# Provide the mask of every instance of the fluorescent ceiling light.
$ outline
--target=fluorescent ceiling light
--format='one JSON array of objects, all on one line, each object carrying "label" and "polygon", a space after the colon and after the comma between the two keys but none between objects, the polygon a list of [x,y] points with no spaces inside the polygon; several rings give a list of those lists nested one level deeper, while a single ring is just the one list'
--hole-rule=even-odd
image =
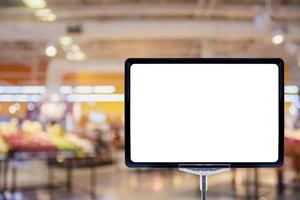
[{"label": "fluorescent ceiling light", "polygon": [[289,86],[285,86],[284,88],[284,92],[290,94],[298,94],[299,90],[299,87],[298,86],[290,85]]},{"label": "fluorescent ceiling light", "polygon": [[50,14],[52,14],[52,10],[50,9],[38,9],[34,11],[34,14],[39,17],[46,16]]},{"label": "fluorescent ceiling light", "polygon": [[299,101],[299,96],[294,94],[285,94],[284,99],[285,102],[295,102]]},{"label": "fluorescent ceiling light", "polygon": [[22,88],[21,93],[26,94],[42,94],[46,93],[46,87],[44,86],[22,86]]},{"label": "fluorescent ceiling light", "polygon": [[[62,94],[69,94],[73,93],[82,94],[90,94],[95,93],[110,94],[115,92],[116,90],[115,86],[109,85],[104,86],[99,85],[95,86],[74,86],[76,87],[68,86],[61,86],[58,91]],[[0,94],[44,94],[47,92],[47,88],[44,86],[39,85],[41,86],[0,86]]]},{"label": "fluorescent ceiling light", "polygon": [[40,17],[42,21],[51,22],[55,21],[56,19],[56,15],[52,13],[45,15]]},{"label": "fluorescent ceiling light", "polygon": [[72,86],[61,86],[60,89],[60,93],[65,94],[69,94],[73,92],[73,90]]},{"label": "fluorescent ceiling light", "polygon": [[20,94],[22,95],[18,94],[17,95],[13,94],[6,94],[4,95],[0,95],[0,102],[36,102],[40,101],[41,98],[40,95],[28,95]]},{"label": "fluorescent ceiling light", "polygon": [[67,96],[67,101],[72,102],[123,102],[124,100],[124,94],[88,94],[72,94]]},{"label": "fluorescent ceiling light", "polygon": [[92,86],[76,86],[74,89],[74,93],[83,94],[87,94],[92,93]]},{"label": "fluorescent ceiling light", "polygon": [[30,8],[35,9],[45,8],[47,5],[45,1],[46,0],[22,0],[25,5]]},{"label": "fluorescent ceiling light", "polygon": [[94,86],[93,89],[93,93],[114,93],[116,90],[117,89],[113,86]]},{"label": "fluorescent ceiling light", "polygon": [[46,87],[44,86],[0,86],[0,94],[42,94],[46,93]]},{"label": "fluorescent ceiling light", "polygon": [[0,93],[5,94],[16,94],[21,93],[22,89],[22,87],[20,86],[1,86],[0,89]]}]

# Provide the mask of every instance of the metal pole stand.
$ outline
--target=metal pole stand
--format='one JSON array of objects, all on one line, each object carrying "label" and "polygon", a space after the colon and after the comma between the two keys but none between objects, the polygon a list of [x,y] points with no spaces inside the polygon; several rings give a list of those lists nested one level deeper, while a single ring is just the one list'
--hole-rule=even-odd
[{"label": "metal pole stand", "polygon": [[224,166],[226,167],[218,168],[220,167],[212,168],[193,168],[179,167],[179,170],[185,172],[197,175],[200,177],[200,186],[201,200],[206,200],[207,198],[208,179],[208,176],[211,175],[220,173],[224,172],[229,171],[229,166]]}]

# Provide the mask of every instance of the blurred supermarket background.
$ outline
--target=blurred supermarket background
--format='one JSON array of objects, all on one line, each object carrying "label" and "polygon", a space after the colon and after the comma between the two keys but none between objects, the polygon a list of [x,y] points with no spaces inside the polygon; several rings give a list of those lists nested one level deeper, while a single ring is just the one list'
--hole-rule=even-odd
[{"label": "blurred supermarket background", "polygon": [[259,199],[263,200],[276,199],[300,199],[300,120],[299,112],[300,60],[300,0],[294,0],[110,0],[0,0],[0,199],[31,200],[104,199],[102,200],[137,199],[199,199],[198,178],[176,170],[137,170],[129,169],[124,166],[124,104],[123,66],[124,60],[129,57],[282,57],[285,61],[285,99],[286,137],[285,166],[279,169],[239,169],[210,178],[208,199]]}]

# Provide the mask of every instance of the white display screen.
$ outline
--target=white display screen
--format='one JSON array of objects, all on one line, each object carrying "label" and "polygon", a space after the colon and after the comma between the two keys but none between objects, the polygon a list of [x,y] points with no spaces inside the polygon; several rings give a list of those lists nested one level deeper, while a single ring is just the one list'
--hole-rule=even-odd
[{"label": "white display screen", "polygon": [[131,162],[150,162],[170,163],[195,162],[200,163],[223,162],[227,163],[236,162],[274,162],[278,161],[279,129],[278,121],[279,109],[279,86],[278,76],[279,70],[277,64],[132,64],[130,68],[130,154]]}]

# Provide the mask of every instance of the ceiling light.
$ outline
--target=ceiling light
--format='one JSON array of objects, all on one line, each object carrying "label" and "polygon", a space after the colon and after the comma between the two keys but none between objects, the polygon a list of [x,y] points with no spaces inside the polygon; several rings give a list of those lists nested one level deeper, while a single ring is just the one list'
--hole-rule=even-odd
[{"label": "ceiling light", "polygon": [[74,88],[74,92],[77,93],[81,94],[88,93],[86,94],[92,93],[92,91],[93,87],[91,86],[77,86]]},{"label": "ceiling light", "polygon": [[39,17],[42,21],[52,22],[56,20],[56,16],[52,11],[51,9],[46,8],[44,9],[36,9],[34,12],[35,16]]},{"label": "ceiling light", "polygon": [[60,37],[60,44],[64,46],[69,46],[73,43],[73,39],[69,36],[64,36]]},{"label": "ceiling light", "polygon": [[93,92],[96,93],[114,93],[116,90],[117,89],[113,86],[94,86],[93,88]]},{"label": "ceiling light", "polygon": [[19,95],[11,94],[3,94],[5,95],[0,95],[0,102],[39,102],[40,100],[40,95],[31,95],[23,94],[21,95],[17,94]]},{"label": "ceiling light", "polygon": [[1,86],[0,89],[0,93],[7,94],[16,94],[21,93],[22,87],[20,86]]},{"label": "ceiling light", "polygon": [[75,60],[79,61],[84,60],[86,59],[86,55],[82,52],[80,51],[78,52],[71,52],[67,53],[67,59],[70,60]]},{"label": "ceiling light", "polygon": [[283,32],[282,28],[278,28],[277,26],[277,28],[273,30],[272,39],[272,43],[276,45],[279,45],[283,43],[285,39],[284,34],[284,30]]},{"label": "ceiling light", "polygon": [[38,9],[34,11],[34,14],[39,17],[44,16],[51,14],[52,14],[52,10],[50,9]]},{"label": "ceiling light", "polygon": [[284,97],[284,101],[287,102],[298,102],[299,100],[299,96],[295,94],[285,94]]},{"label": "ceiling light", "polygon": [[46,93],[46,87],[44,86],[0,86],[0,93],[3,94],[41,94]]},{"label": "ceiling light", "polygon": [[70,50],[71,48],[71,51],[75,52],[80,51],[80,47],[76,44],[72,44],[74,45],[71,45]]},{"label": "ceiling light", "polygon": [[73,92],[73,90],[72,86],[61,86],[60,89],[60,93],[65,94],[69,94]]},{"label": "ceiling light", "polygon": [[45,1],[46,0],[23,0],[23,3],[28,7],[34,9],[45,8],[47,5]]},{"label": "ceiling light", "polygon": [[16,113],[17,110],[15,106],[14,105],[10,105],[12,106],[9,106],[9,113],[12,114]]},{"label": "ceiling light", "polygon": [[82,52],[76,52],[75,55],[76,60],[85,60],[86,59],[86,55]]},{"label": "ceiling light", "polygon": [[277,35],[273,35],[272,40],[273,44],[278,45],[283,43],[284,41],[284,36],[281,34],[275,34]]},{"label": "ceiling light", "polygon": [[71,94],[67,96],[67,101],[72,102],[123,102],[124,100],[124,94]]},{"label": "ceiling light", "polygon": [[41,17],[42,22],[43,21],[52,22],[56,20],[56,15],[52,13],[49,13],[49,14],[42,16]]},{"label": "ceiling light", "polygon": [[298,60],[298,67],[300,67],[300,60]]},{"label": "ceiling light", "polygon": [[21,86],[22,90],[21,89],[21,93],[26,94],[42,94],[46,93],[46,87],[44,86]]},{"label": "ceiling light", "polygon": [[299,87],[295,85],[286,85],[284,88],[284,92],[287,94],[297,94],[299,91]]},{"label": "ceiling light", "polygon": [[51,45],[47,46],[45,50],[45,54],[50,57],[54,57],[57,53],[57,50],[55,46]]}]

